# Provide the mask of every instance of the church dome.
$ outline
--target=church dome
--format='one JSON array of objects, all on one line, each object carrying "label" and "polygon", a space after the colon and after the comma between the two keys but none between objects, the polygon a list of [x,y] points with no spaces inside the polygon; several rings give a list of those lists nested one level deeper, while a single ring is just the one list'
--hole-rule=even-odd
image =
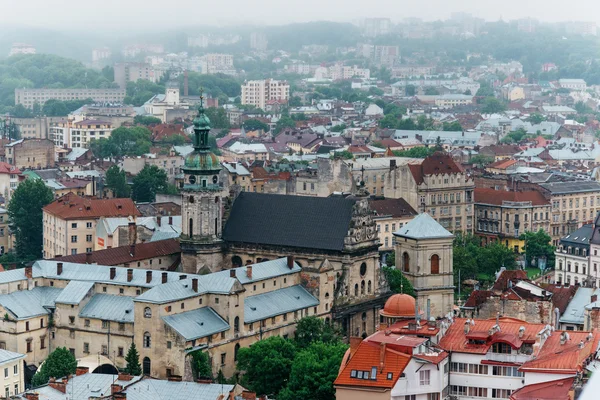
[{"label": "church dome", "polygon": [[217,156],[212,153],[208,152],[192,152],[186,156],[184,164],[184,169],[192,169],[200,171],[206,171],[208,172],[217,170],[217,171],[221,169],[221,167]]},{"label": "church dome", "polygon": [[382,316],[394,318],[415,318],[415,306],[416,302],[414,297],[406,294],[395,294],[389,298],[386,302],[384,307],[381,313]]},{"label": "church dome", "polygon": [[210,129],[210,121],[208,117],[204,114],[203,109],[200,114],[194,119],[193,123],[195,128],[198,129]]}]

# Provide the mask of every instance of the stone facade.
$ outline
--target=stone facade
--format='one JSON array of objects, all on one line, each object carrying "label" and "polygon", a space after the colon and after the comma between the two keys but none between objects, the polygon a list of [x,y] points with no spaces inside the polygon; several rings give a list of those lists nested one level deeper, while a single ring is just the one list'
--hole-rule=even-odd
[{"label": "stone facade", "polygon": [[20,169],[30,168],[34,169],[47,168],[53,168],[55,165],[55,152],[54,143],[47,139],[24,139],[5,145],[5,156],[8,163],[15,166]]},{"label": "stone facade", "polygon": [[523,299],[519,300],[509,299],[504,299],[500,297],[490,297],[479,307],[475,310],[466,313],[468,318],[487,319],[495,318],[499,315],[518,319],[532,323],[551,324],[553,319],[553,306],[551,301],[531,301]]}]

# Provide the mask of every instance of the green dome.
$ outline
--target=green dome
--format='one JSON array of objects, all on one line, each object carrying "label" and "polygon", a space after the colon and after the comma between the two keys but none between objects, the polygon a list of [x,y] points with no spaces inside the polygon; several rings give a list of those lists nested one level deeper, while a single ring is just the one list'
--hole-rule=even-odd
[{"label": "green dome", "polygon": [[197,152],[193,152],[186,156],[184,164],[184,169],[192,169],[202,171],[215,171],[221,169],[220,163],[216,155],[210,152],[202,153]]},{"label": "green dome", "polygon": [[204,112],[203,108],[194,120],[193,123],[195,128],[198,129],[210,129],[210,121],[209,119]]}]

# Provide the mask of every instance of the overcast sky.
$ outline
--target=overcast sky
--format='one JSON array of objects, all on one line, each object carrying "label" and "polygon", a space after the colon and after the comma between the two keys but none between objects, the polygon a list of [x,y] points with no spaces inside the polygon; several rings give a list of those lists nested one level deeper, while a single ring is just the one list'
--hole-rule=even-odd
[{"label": "overcast sky", "polygon": [[246,24],[280,24],[318,20],[355,21],[361,18],[385,16],[397,21],[405,17],[417,17],[430,20],[447,18],[452,12],[463,11],[488,20],[513,19],[530,16],[547,21],[584,20],[597,20],[600,13],[600,2],[593,0],[572,0],[566,3],[558,0],[433,0],[425,1],[403,0],[231,0],[170,0],[166,1],[144,0],[0,0],[0,26],[6,23],[64,29],[92,29],[101,34],[102,29],[127,28],[160,30],[180,26]]}]

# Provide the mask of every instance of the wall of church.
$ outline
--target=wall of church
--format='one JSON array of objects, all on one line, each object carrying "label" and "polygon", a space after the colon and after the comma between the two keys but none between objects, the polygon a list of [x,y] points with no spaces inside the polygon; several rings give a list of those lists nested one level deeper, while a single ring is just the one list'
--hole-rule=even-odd
[{"label": "wall of church", "polygon": [[499,297],[491,297],[486,300],[479,308],[478,310],[467,312],[467,316],[473,318],[485,319],[496,318],[497,315],[510,317],[534,323],[550,324],[552,320],[552,313],[553,311],[552,302],[548,301],[544,301],[508,300],[504,300]]}]

